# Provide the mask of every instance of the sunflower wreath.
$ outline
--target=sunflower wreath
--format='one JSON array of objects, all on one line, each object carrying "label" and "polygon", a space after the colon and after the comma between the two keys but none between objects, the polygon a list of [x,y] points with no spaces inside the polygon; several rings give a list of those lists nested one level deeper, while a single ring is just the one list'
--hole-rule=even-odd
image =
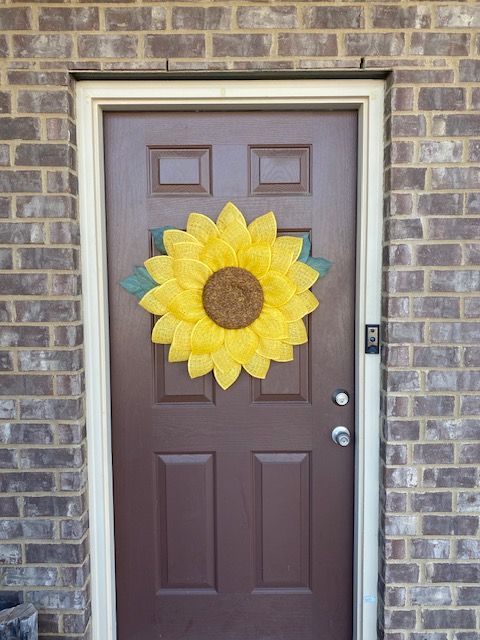
[{"label": "sunflower wreath", "polygon": [[139,299],[139,305],[158,318],[153,328],[151,338],[153,343],[170,344],[168,362],[188,361],[188,372],[192,379],[212,372],[221,388],[226,389],[236,381],[243,367],[251,376],[262,379],[266,377],[271,361],[284,362],[293,360],[293,346],[308,342],[308,336],[302,319],[320,304],[310,289],[317,279],[328,272],[331,262],[323,258],[311,258],[309,233],[302,236],[277,236],[277,225],[274,213],[270,212],[255,219],[247,226],[244,216],[233,203],[228,202],[219,214],[216,223],[201,213],[190,213],[185,231],[166,226],[151,231],[155,245],[160,254],[146,260],[143,267],[136,267],[133,274],[121,281],[121,285]]}]

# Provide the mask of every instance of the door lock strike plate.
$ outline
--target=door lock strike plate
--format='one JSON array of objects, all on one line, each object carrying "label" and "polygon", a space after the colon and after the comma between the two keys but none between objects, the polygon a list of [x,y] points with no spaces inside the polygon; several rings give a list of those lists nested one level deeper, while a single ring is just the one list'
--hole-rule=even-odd
[{"label": "door lock strike plate", "polygon": [[365,328],[365,354],[378,354],[379,352],[380,341],[379,334],[379,324],[367,324]]}]

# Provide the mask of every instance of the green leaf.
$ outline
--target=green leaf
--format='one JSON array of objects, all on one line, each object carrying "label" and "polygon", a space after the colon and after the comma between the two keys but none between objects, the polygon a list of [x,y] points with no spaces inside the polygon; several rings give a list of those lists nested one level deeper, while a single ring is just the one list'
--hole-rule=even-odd
[{"label": "green leaf", "polygon": [[303,242],[302,249],[298,258],[298,262],[299,261],[306,263],[309,256],[310,256],[311,246],[310,233],[304,233],[306,234],[302,234],[303,240]]},{"label": "green leaf", "polygon": [[156,247],[161,254],[167,254],[163,241],[163,235],[165,230],[171,229],[175,229],[175,227],[168,225],[161,227],[150,230],[152,236]]},{"label": "green leaf", "polygon": [[333,263],[327,259],[320,257],[310,257],[306,260],[306,264],[316,270],[317,270],[321,277],[323,277],[327,274]]},{"label": "green leaf", "polygon": [[136,296],[139,301],[149,290],[159,285],[150,276],[145,268],[136,266],[132,274],[120,281],[120,285],[130,293]]}]

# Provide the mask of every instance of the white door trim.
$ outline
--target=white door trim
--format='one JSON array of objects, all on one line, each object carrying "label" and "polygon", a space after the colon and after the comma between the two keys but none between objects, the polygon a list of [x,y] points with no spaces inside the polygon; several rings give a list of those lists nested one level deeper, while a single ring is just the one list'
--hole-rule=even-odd
[{"label": "white door trim", "polygon": [[354,640],[367,640],[376,637],[378,546],[380,356],[364,354],[364,327],[366,323],[378,324],[380,320],[382,206],[383,194],[383,80],[210,80],[122,81],[86,81],[77,83],[78,161],[85,344],[86,406],[88,446],[92,612],[93,640],[116,640],[113,495],[111,443],[107,275],[102,116],[104,110],[243,109],[263,107],[267,109],[323,109],[356,108],[359,112],[357,296],[356,338],[357,420],[356,456]]}]

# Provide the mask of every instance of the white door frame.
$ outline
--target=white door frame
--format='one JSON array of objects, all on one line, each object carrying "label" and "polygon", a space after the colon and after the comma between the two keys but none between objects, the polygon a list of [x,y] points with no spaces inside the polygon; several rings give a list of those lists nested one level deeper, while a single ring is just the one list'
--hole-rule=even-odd
[{"label": "white door frame", "polygon": [[379,80],[205,80],[116,81],[84,81],[77,84],[78,161],[85,344],[86,408],[88,447],[92,612],[93,640],[116,640],[114,534],[111,443],[107,273],[102,117],[105,110],[132,110],[275,109],[359,109],[357,281],[356,348],[356,434],[355,559],[354,640],[367,640],[376,637],[378,546],[380,356],[364,354],[364,327],[366,323],[378,324],[380,320],[382,212],[383,189],[383,81]]}]

